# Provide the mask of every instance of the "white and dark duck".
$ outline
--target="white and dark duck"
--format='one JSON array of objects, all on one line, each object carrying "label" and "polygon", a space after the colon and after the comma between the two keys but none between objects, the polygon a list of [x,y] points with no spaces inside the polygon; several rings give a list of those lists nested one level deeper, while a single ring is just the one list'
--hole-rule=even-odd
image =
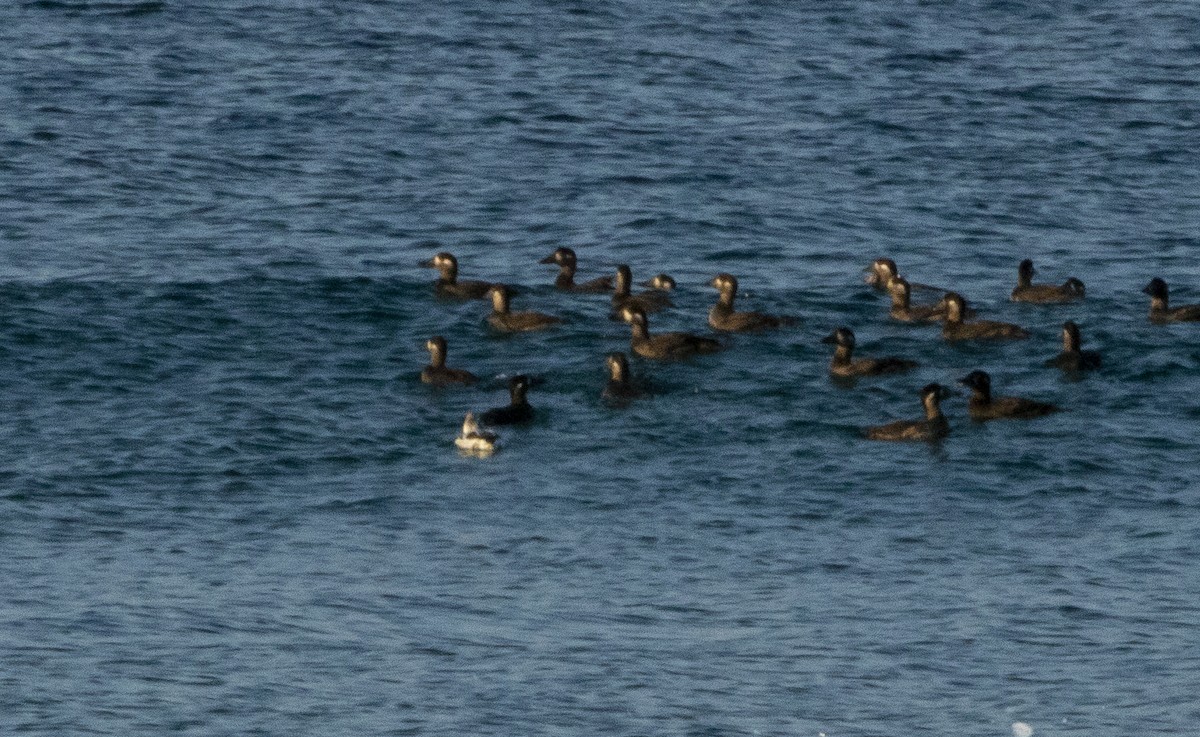
[{"label": "white and dark duck", "polygon": [[642,395],[642,391],[634,384],[631,377],[627,358],[623,352],[613,352],[606,355],[606,364],[609,374],[609,379],[604,388],[601,395],[602,399],[615,404],[624,404]]},{"label": "white and dark duck", "polygon": [[1081,346],[1081,337],[1079,327],[1072,321],[1065,321],[1062,327],[1062,337],[1063,349],[1059,355],[1046,361],[1044,365],[1048,367],[1056,367],[1068,372],[1076,372],[1095,369],[1101,367],[1101,357],[1099,353],[1092,351],[1082,351]]},{"label": "white and dark duck", "polygon": [[867,427],[864,432],[866,438],[875,440],[896,441],[936,441],[949,435],[949,425],[940,408],[940,401],[951,395],[948,389],[937,383],[931,383],[921,389],[920,394],[925,414],[924,419],[912,420],[901,420],[878,426]]},{"label": "white and dark duck", "polygon": [[840,326],[829,335],[822,339],[822,343],[836,345],[829,367],[830,374],[837,377],[853,377],[872,376],[902,372],[915,368],[920,364],[911,360],[895,357],[853,359],[853,352],[856,343],[855,335],[851,329]]},{"label": "white and dark duck", "polygon": [[434,286],[436,296],[458,299],[482,299],[486,297],[489,291],[495,284],[488,282],[473,280],[458,280],[458,263],[455,256],[447,252],[440,252],[428,261],[422,262],[423,266],[435,268],[441,273]]},{"label": "white and dark duck", "polygon": [[793,321],[789,319],[752,311],[738,312],[733,308],[738,289],[738,279],[730,273],[720,273],[709,284],[719,291],[718,301],[710,310],[708,316],[708,325],[716,330],[728,332],[756,332],[780,327]]},{"label": "white and dark duck", "polygon": [[621,309],[627,306],[640,308],[644,313],[652,313],[673,305],[668,292],[656,290],[632,294],[631,290],[632,280],[632,272],[628,265],[622,264],[617,267],[615,280],[614,293],[611,299],[613,310],[612,319],[621,319]]},{"label": "white and dark duck", "polygon": [[673,360],[687,358],[695,355],[714,353],[723,349],[721,343],[714,339],[681,332],[664,333],[652,336],[649,331],[647,315],[644,310],[637,306],[624,306],[620,312],[621,319],[631,325],[631,349],[636,355],[646,358],[660,360]]},{"label": "white and dark duck", "polygon": [[419,379],[424,383],[439,386],[453,385],[455,384],[470,385],[478,382],[478,377],[472,373],[466,370],[450,368],[445,365],[447,354],[447,342],[443,336],[433,336],[426,342],[426,347],[430,354],[430,364],[423,368]]},{"label": "white and dark duck", "polygon": [[468,412],[465,416],[460,433],[455,439],[455,446],[465,453],[481,455],[488,455],[495,451],[498,446],[498,434],[480,428],[473,414]]},{"label": "white and dark duck", "polygon": [[577,268],[577,258],[575,253],[572,249],[565,247],[559,247],[550,255],[540,261],[541,264],[556,264],[559,268],[559,273],[555,281],[556,290],[584,293],[602,293],[612,291],[613,287],[613,276],[602,276],[579,284],[574,281]]},{"label": "white and dark duck", "polygon": [[1028,331],[1014,324],[1004,322],[983,320],[967,322],[963,320],[966,309],[966,303],[962,296],[951,291],[943,298],[946,308],[946,315],[942,331],[943,337],[948,341],[971,340],[992,340],[1021,339],[1029,337]]},{"label": "white and dark duck", "polygon": [[1168,286],[1163,279],[1156,277],[1141,291],[1151,297],[1151,305],[1149,315],[1150,320],[1155,323],[1200,321],[1200,305],[1188,305],[1170,308],[1168,302]]},{"label": "white and dark duck", "polygon": [[510,310],[511,289],[504,285],[495,285],[489,290],[492,300],[493,311],[487,318],[488,324],[495,330],[505,332],[525,332],[546,329],[562,323],[562,318],[532,311],[514,312]]},{"label": "white and dark duck", "polygon": [[480,420],[482,424],[490,426],[529,423],[534,419],[535,413],[533,407],[528,403],[527,395],[530,384],[528,377],[522,374],[511,377],[509,381],[510,403],[505,406],[489,409],[481,415]]},{"label": "white and dark duck", "polygon": [[1085,287],[1082,281],[1073,277],[1067,279],[1063,285],[1032,284],[1032,278],[1036,273],[1032,260],[1026,259],[1020,262],[1018,269],[1018,282],[1011,294],[1011,301],[1048,304],[1068,302],[1081,299],[1085,296]]},{"label": "white and dark duck", "polygon": [[[866,275],[865,281],[879,291],[890,292],[893,284],[900,277],[895,261],[889,258],[878,258],[865,271]],[[930,285],[912,282],[909,287],[914,290],[937,292],[947,291]]]},{"label": "white and dark duck", "polygon": [[991,379],[987,372],[976,370],[959,380],[959,383],[971,389],[973,394],[968,401],[968,414],[973,420],[981,422],[997,419],[1029,419],[1041,417],[1060,411],[1056,405],[1020,397],[993,397],[991,391]]}]

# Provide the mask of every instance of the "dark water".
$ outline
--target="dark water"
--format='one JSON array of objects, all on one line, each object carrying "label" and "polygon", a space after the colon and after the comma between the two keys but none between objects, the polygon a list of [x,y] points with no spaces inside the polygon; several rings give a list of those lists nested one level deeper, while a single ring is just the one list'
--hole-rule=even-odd
[{"label": "dark water", "polygon": [[[48,735],[1007,735],[1022,721],[1041,735],[1193,734],[1200,712],[1198,481],[1200,326],[1151,326],[1141,285],[1160,274],[1179,303],[1200,301],[1200,10],[1192,2],[476,2],[12,1],[0,7],[0,564],[0,733]],[[665,270],[680,280],[676,309],[652,319],[655,329],[703,330],[713,273],[737,273],[747,306],[802,317],[799,328],[735,339],[726,353],[677,365],[633,364],[656,394],[621,411],[600,405],[604,352],[627,348],[628,329],[607,319],[605,298],[558,295],[540,258],[561,244],[577,250],[585,278],[629,262],[640,279]],[[946,346],[934,329],[893,324],[859,272],[878,255],[892,255],[913,278],[963,290],[987,316],[1029,326],[1031,340],[995,346]],[[1069,411],[1034,422],[969,424],[961,398],[946,402],[953,433],[940,447],[869,444],[860,427],[919,414],[915,388],[976,369],[992,371],[997,391],[1055,401]],[[568,326],[540,334],[496,338],[482,325],[486,304],[435,302],[421,260],[442,249],[458,254],[465,276],[519,284],[517,306],[567,316]],[[503,403],[502,376],[524,371],[545,378],[530,395],[541,417],[488,460],[459,457],[450,444],[464,413]],[[862,353],[919,357],[918,372],[841,387],[828,381],[822,336],[840,323],[856,329]],[[1006,300],[1023,257],[1034,258],[1045,281],[1083,278],[1089,298],[1068,308],[1013,305]],[[479,389],[432,391],[415,380],[431,333],[449,337],[451,363],[490,377]],[[1103,372],[1073,381],[1043,367],[1069,317],[1106,359]]]}]

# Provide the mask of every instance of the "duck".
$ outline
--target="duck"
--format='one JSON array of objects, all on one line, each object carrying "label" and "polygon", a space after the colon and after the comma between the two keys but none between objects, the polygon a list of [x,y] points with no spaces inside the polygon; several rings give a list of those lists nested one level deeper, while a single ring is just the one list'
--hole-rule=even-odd
[{"label": "duck", "polygon": [[666,292],[658,291],[643,292],[636,295],[631,293],[632,275],[630,267],[624,263],[617,267],[614,291],[612,297],[613,319],[619,319],[623,307],[630,306],[639,308],[646,313],[652,313],[674,305]]},{"label": "duck", "polygon": [[937,322],[945,318],[946,311],[944,300],[934,305],[923,305],[915,306],[911,305],[911,286],[905,279],[897,277],[892,282],[889,292],[892,300],[892,304],[889,312],[890,318],[904,322]]},{"label": "duck", "polygon": [[555,288],[561,291],[584,293],[599,293],[608,292],[613,289],[613,278],[609,276],[602,276],[583,283],[575,283],[574,278],[577,266],[577,258],[573,249],[565,247],[559,247],[550,255],[540,260],[540,264],[557,264],[559,268],[559,273],[555,281]]},{"label": "duck", "polygon": [[785,323],[785,319],[757,312],[736,312],[733,307],[738,288],[738,279],[730,273],[720,273],[709,284],[719,291],[718,303],[709,310],[708,323],[713,329],[728,332],[756,332],[779,327]]},{"label": "duck", "polygon": [[533,311],[517,312],[510,311],[511,290],[504,285],[495,285],[488,291],[492,298],[493,311],[487,318],[488,324],[496,330],[504,332],[525,332],[546,329],[564,322],[561,318]]},{"label": "duck", "polygon": [[426,347],[430,354],[430,364],[423,369],[420,375],[420,380],[424,383],[439,386],[455,384],[470,385],[478,382],[478,377],[469,371],[450,368],[445,365],[447,353],[447,343],[444,337],[436,334],[426,342]]},{"label": "duck", "polygon": [[635,386],[631,380],[627,358],[623,352],[611,352],[606,357],[606,364],[610,377],[601,395],[603,399],[616,403],[624,403],[641,396],[642,391]]},{"label": "duck", "polygon": [[623,320],[631,325],[631,350],[637,355],[648,359],[667,360],[681,359],[700,354],[716,353],[724,347],[715,339],[679,332],[666,333],[650,336],[647,317],[644,310],[637,306],[623,306],[620,315]]},{"label": "duck", "polygon": [[1020,339],[1029,337],[1028,331],[1014,324],[997,321],[981,321],[963,322],[963,314],[966,309],[965,301],[962,296],[954,292],[950,292],[943,299],[946,306],[946,315],[942,331],[944,338],[949,341],[970,340],[987,340]]},{"label": "duck", "polygon": [[514,424],[523,424],[533,421],[535,414],[534,409],[528,402],[526,397],[530,383],[526,375],[521,374],[511,377],[509,381],[510,405],[489,409],[480,416],[480,423],[491,426]]},{"label": "duck", "polygon": [[439,270],[441,276],[435,283],[435,294],[440,297],[460,299],[482,299],[486,297],[490,289],[497,285],[489,282],[470,280],[461,281],[457,279],[458,263],[455,256],[447,252],[440,252],[428,261],[422,262],[423,266],[431,267]]},{"label": "duck", "polygon": [[991,394],[991,381],[989,373],[979,370],[975,370],[959,380],[959,383],[971,389],[973,393],[968,402],[968,413],[973,420],[982,422],[997,419],[1030,419],[1040,417],[1060,411],[1056,405],[1019,397],[1005,397],[993,398]]},{"label": "duck", "polygon": [[1017,302],[1042,303],[1047,304],[1068,302],[1081,299],[1085,296],[1085,287],[1082,281],[1074,277],[1068,278],[1062,286],[1050,285],[1032,285],[1032,279],[1036,272],[1031,259],[1025,259],[1020,262],[1018,269],[1018,282],[1016,287],[1012,290],[1010,300]]},{"label": "duck", "polygon": [[[878,258],[864,271],[867,275],[865,281],[879,291],[890,292],[894,281],[900,278],[896,264],[891,258]],[[942,292],[947,291],[936,287],[919,283],[910,283],[910,288],[916,290]]]},{"label": "duck", "polygon": [[915,361],[894,357],[853,359],[852,355],[855,344],[855,335],[852,330],[846,327],[839,327],[820,341],[826,344],[834,344],[836,348],[828,370],[833,376],[846,377],[872,376],[907,371],[920,365]]},{"label": "duck", "polygon": [[1046,361],[1044,365],[1048,367],[1056,367],[1069,372],[1075,372],[1100,368],[1101,364],[1101,356],[1098,352],[1081,350],[1081,338],[1078,326],[1073,321],[1069,320],[1063,323],[1062,330],[1063,350],[1059,355]]},{"label": "duck", "polygon": [[649,280],[643,283],[644,286],[657,291],[670,292],[676,288],[676,280],[668,274],[661,273],[656,275]]},{"label": "duck", "polygon": [[1143,292],[1151,297],[1150,320],[1155,323],[1200,321],[1200,305],[1187,305],[1174,308],[1168,308],[1168,286],[1163,279],[1156,277],[1143,288]]},{"label": "duck", "polygon": [[867,439],[891,441],[933,441],[946,437],[949,433],[949,425],[940,408],[940,401],[951,395],[949,390],[937,383],[931,383],[921,389],[920,394],[925,413],[924,419],[895,421],[891,423],[866,428],[864,434]]},{"label": "duck", "polygon": [[498,442],[498,435],[492,432],[480,429],[473,413],[468,412],[465,416],[459,436],[454,439],[455,446],[464,452],[481,455],[488,455],[496,450]]}]

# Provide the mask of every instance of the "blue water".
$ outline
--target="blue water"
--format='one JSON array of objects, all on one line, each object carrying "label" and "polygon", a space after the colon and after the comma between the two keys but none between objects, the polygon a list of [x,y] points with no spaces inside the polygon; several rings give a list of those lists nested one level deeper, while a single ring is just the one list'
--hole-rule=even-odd
[{"label": "blue water", "polygon": [[[1170,282],[1174,303],[1200,302],[1200,11],[1192,2],[670,2],[484,3],[15,0],[0,6],[0,556],[0,733],[32,735],[1009,735],[1020,721],[1040,735],[1193,735],[1200,716],[1200,498],[1199,326],[1149,324],[1141,288],[1154,275]],[[715,272],[738,274],[743,306],[802,318],[789,330],[731,339],[729,351],[680,364],[632,363],[654,394],[621,410],[600,403],[606,351],[628,349],[628,327],[608,321],[605,297],[559,294],[540,259],[561,244],[577,250],[584,279],[629,262],[639,280],[664,270],[680,281],[674,309],[652,318],[652,329],[703,331]],[[862,268],[888,255],[913,279],[958,288],[987,316],[1028,326],[1032,339],[1003,345],[947,346],[932,329],[887,321],[885,300],[862,284]],[[916,388],[988,369],[998,392],[1054,401],[1068,411],[1032,422],[969,423],[961,397],[945,402],[953,432],[940,446],[869,443],[860,428],[920,414]],[[459,255],[463,275],[519,285],[515,306],[567,317],[562,329],[506,338],[487,332],[485,302],[437,302],[421,261],[442,249]],[[533,373],[534,426],[504,431],[502,451],[488,459],[459,457],[451,443],[464,413],[504,403],[504,376]],[[861,354],[917,357],[917,372],[841,386],[828,380],[823,336],[839,324],[856,330]],[[1009,303],[1018,261],[1031,257],[1045,282],[1082,278],[1087,301],[1057,308]],[[432,390],[416,381],[432,333],[450,340],[450,363],[487,377],[477,388]],[[1071,318],[1106,368],[1076,380],[1042,367]]]}]

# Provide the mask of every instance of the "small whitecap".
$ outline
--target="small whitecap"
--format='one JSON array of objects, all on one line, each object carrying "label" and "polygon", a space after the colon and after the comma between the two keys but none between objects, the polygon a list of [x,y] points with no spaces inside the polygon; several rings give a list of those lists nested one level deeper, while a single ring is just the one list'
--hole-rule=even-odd
[{"label": "small whitecap", "polygon": [[1034,730],[1032,726],[1023,722],[1014,722],[1012,725],[1012,729],[1013,737],[1032,737]]}]

